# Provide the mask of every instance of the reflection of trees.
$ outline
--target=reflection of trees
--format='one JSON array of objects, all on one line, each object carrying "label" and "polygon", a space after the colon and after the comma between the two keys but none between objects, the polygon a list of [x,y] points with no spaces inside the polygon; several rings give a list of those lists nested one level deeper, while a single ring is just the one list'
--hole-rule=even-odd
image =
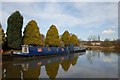
[{"label": "reflection of trees", "polygon": [[71,63],[73,66],[76,65],[78,57],[75,57],[72,61],[71,59]]},{"label": "reflection of trees", "polygon": [[87,55],[87,59],[91,64],[93,60],[93,56],[94,56],[92,53],[88,53]]},{"label": "reflection of trees", "polygon": [[56,78],[58,71],[59,67],[59,63],[57,62],[58,63],[53,63],[45,65],[46,72],[49,77],[49,78],[54,79]]},{"label": "reflection of trees", "polygon": [[[39,66],[38,66],[34,68],[30,68],[28,67],[25,71],[24,67],[23,69],[21,65],[13,65],[13,63],[6,63],[8,64],[3,64],[2,67],[2,76],[5,80],[6,77],[7,79],[14,78],[14,79],[18,78],[21,80],[21,77],[26,78],[36,78],[37,80],[38,76],[39,78],[40,72],[41,67]],[[23,74],[24,75],[21,74],[22,72]],[[18,80],[19,79],[17,79],[17,80]]]},{"label": "reflection of trees", "polygon": [[98,51],[98,58],[100,58],[100,53],[102,52]]},{"label": "reflection of trees", "polygon": [[91,64],[95,58],[99,58],[100,56],[100,51],[94,51],[96,52],[92,51],[87,54],[87,59]]},{"label": "reflection of trees", "polygon": [[102,53],[106,56],[110,56],[111,54],[111,52],[106,50],[107,51],[105,51]]},{"label": "reflection of trees", "polygon": [[34,68],[29,68],[25,70],[23,70],[23,78],[37,78],[35,79],[39,78],[41,67],[42,66],[38,66]]},{"label": "reflection of trees", "polygon": [[4,64],[3,68],[4,67],[5,70],[6,68],[6,73],[4,74],[6,74],[5,78],[21,78],[21,66],[19,65],[16,66],[15,64],[15,66],[11,63],[9,63],[9,65],[8,63],[6,67]]},{"label": "reflection of trees", "polygon": [[68,71],[70,67],[70,63],[71,65],[70,60],[66,60],[62,62],[61,65],[64,70],[64,71]]}]

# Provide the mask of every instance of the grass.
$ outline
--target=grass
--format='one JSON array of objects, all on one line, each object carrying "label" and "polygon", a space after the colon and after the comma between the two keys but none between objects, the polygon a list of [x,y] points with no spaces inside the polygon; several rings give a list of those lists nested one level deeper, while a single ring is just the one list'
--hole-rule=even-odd
[{"label": "grass", "polygon": [[21,52],[23,50],[4,50],[2,54],[10,54],[12,51],[17,52]]}]

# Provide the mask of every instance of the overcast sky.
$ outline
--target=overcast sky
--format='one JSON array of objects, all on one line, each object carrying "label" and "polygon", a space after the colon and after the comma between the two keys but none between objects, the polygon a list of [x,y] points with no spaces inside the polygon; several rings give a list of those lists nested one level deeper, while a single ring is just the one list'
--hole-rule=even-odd
[{"label": "overcast sky", "polygon": [[[2,8],[0,12],[1,15],[2,13],[2,18],[0,18],[2,21],[2,26],[5,31],[6,31],[7,25],[7,19],[12,13],[16,11],[20,11],[24,19],[23,27],[23,31],[25,27],[30,20],[35,20],[37,23],[40,29],[40,32],[45,35],[46,35],[47,31],[52,24],[56,25],[57,29],[58,27],[59,35],[60,35],[66,30],[67,30],[71,33],[77,34],[76,35],[80,38],[86,40],[91,35],[100,35],[102,40],[106,39],[104,38],[112,39],[116,39],[118,36],[118,14],[118,3],[116,2],[2,2]],[[4,0],[6,1],[8,0]],[[30,0],[32,1],[34,0]],[[55,0],[51,0],[53,1]]]}]

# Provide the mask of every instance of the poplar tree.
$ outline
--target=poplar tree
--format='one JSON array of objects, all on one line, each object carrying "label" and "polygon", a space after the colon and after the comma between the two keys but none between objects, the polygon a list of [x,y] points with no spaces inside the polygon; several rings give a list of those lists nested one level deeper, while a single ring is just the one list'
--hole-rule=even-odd
[{"label": "poplar tree", "polygon": [[46,45],[53,46],[59,46],[60,44],[59,34],[57,29],[55,25],[52,25],[47,32],[45,42]]},{"label": "poplar tree", "polygon": [[74,44],[74,46],[77,46],[78,44],[78,39],[76,35],[74,34],[72,34],[70,38],[70,44]]},{"label": "poplar tree", "polygon": [[42,37],[40,33],[39,28],[35,20],[30,20],[32,21],[28,22],[28,24],[27,24],[23,33],[24,33],[23,38],[23,44],[25,45],[29,45],[42,46]]},{"label": "poplar tree", "polygon": [[10,15],[7,21],[7,33],[6,31],[7,37],[8,47],[14,49],[20,49],[21,47],[22,31],[23,23],[23,18],[19,11],[15,11],[14,13]]},{"label": "poplar tree", "polygon": [[68,31],[65,31],[61,37],[61,40],[65,46],[69,46],[70,42],[70,35]]}]

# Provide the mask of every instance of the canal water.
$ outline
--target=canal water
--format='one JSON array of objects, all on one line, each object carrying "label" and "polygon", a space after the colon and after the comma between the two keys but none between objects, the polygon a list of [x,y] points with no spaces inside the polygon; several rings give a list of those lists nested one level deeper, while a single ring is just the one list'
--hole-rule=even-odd
[{"label": "canal water", "polygon": [[118,58],[119,54],[114,52],[110,52],[92,51],[85,51],[87,52],[73,53],[74,54],[56,55],[55,56],[40,58],[40,57],[20,58],[22,57],[12,58],[4,58],[2,64],[2,77],[5,78],[48,78],[52,79],[59,78],[118,78]]}]

